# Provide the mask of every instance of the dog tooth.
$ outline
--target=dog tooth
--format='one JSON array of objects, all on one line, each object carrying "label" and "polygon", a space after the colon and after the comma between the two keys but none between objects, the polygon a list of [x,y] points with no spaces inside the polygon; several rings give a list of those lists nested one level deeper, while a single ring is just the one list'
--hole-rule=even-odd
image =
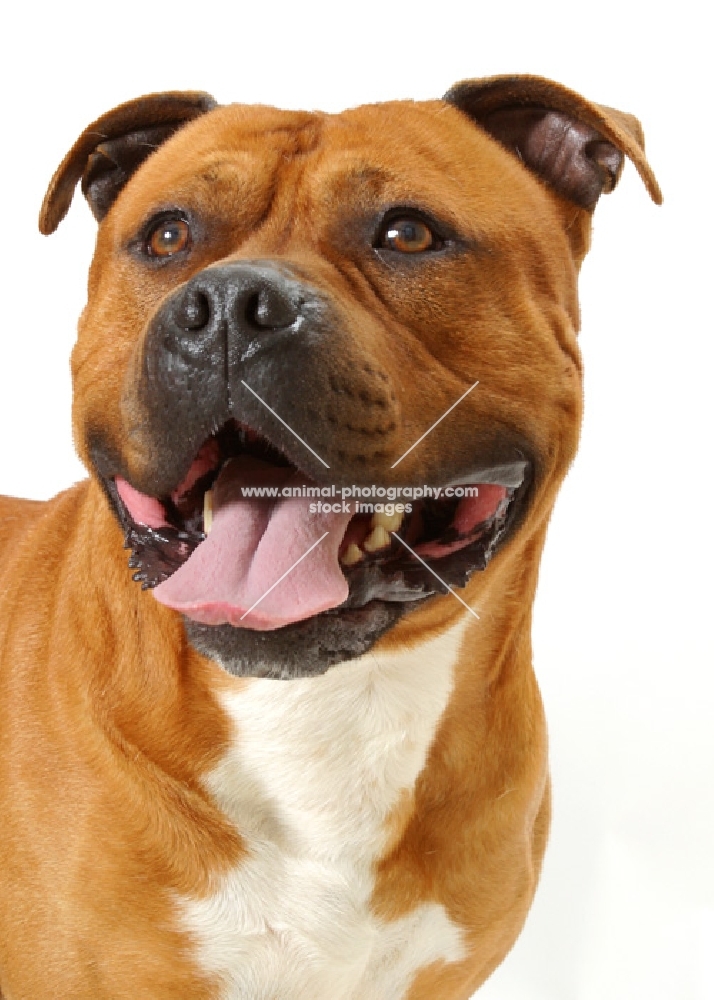
[{"label": "dog tooth", "polygon": [[387,532],[398,531],[405,514],[396,512],[391,515],[381,512],[373,514],[371,521],[371,528],[383,527]]},{"label": "dog tooth", "polygon": [[211,529],[213,518],[212,490],[208,490],[204,495],[203,514],[203,520],[204,532],[207,536]]},{"label": "dog tooth", "polygon": [[390,546],[391,540],[388,532],[383,525],[377,525],[363,543],[363,548],[368,552],[374,552]]},{"label": "dog tooth", "polygon": [[351,543],[347,548],[341,557],[340,561],[346,566],[351,566],[361,561],[364,557],[364,553],[355,543]]}]

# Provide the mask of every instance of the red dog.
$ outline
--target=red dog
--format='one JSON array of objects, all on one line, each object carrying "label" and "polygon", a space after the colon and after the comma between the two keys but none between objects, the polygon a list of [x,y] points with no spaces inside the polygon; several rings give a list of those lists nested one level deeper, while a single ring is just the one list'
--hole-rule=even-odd
[{"label": "red dog", "polygon": [[[107,113],[81,135],[50,184],[40,218],[49,234],[65,215],[79,179],[100,229],[73,361],[75,439],[91,478],[47,503],[0,499],[0,989],[5,1000],[465,1000],[501,961],[520,930],[534,893],[548,829],[548,783],[543,712],[531,667],[530,618],[541,550],[556,492],[576,450],[582,406],[576,276],[589,243],[591,214],[600,194],[614,187],[627,154],[659,202],[637,121],[537,77],[511,77],[461,83],[441,101],[361,107],[336,116],[215,103],[203,93],[143,97]],[[358,510],[354,493],[376,486]],[[255,487],[274,491],[273,499],[246,494]]]}]

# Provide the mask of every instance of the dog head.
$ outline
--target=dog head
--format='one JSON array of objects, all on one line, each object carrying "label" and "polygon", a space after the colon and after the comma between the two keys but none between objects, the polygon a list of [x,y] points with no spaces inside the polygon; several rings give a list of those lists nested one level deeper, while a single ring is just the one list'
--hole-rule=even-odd
[{"label": "dog head", "polygon": [[[500,551],[543,526],[577,445],[581,405],[576,277],[589,243],[591,214],[600,195],[616,185],[626,154],[633,160],[655,202],[661,200],[636,120],[537,77],[502,77],[457,84],[442,101],[386,103],[331,115],[232,105],[220,107],[205,93],[169,93],[140,98],[107,113],[83,133],[56,172],[42,206],[40,229],[51,233],[67,211],[78,180],[100,227],[73,361],[75,438],[82,458],[102,485],[127,538],[136,579],[184,616],[192,644],[236,673],[296,676],[360,655],[407,613],[452,587],[462,587]],[[278,499],[247,497],[247,489],[277,490]]]}]

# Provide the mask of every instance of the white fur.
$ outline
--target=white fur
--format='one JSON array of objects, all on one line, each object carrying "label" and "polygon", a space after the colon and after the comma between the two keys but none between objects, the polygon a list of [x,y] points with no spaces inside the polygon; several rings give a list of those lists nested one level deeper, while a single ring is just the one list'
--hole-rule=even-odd
[{"label": "white fur", "polygon": [[451,963],[465,958],[462,933],[439,904],[422,904],[394,923],[381,921],[370,910],[374,880],[373,865],[389,842],[385,822],[405,791],[413,789],[453,686],[453,669],[463,632],[463,623],[437,639],[394,655],[371,654],[331,669],[323,676],[290,681],[254,680],[239,683],[222,700],[236,728],[233,746],[207,781],[213,796],[243,836],[250,855],[219,883],[209,899],[184,898],[180,901],[181,921],[195,943],[195,955],[201,968],[222,978],[221,1000],[401,1000],[419,969],[440,959]]}]

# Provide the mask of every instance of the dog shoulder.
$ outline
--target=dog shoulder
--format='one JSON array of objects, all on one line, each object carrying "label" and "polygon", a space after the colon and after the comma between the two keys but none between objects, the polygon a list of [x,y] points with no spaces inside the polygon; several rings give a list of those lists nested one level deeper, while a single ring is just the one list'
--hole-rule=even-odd
[{"label": "dog shoulder", "polygon": [[46,502],[30,500],[6,496],[0,496],[0,561],[5,562],[6,550],[11,550],[13,545],[42,514],[46,507]]}]

